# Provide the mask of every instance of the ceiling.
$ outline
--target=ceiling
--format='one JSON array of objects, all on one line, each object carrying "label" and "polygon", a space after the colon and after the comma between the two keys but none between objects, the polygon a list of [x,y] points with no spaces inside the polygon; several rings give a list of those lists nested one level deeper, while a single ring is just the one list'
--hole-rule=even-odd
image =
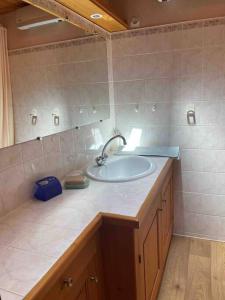
[{"label": "ceiling", "polygon": [[187,21],[225,16],[225,0],[171,0],[169,2],[160,3],[156,0],[105,0],[112,6],[115,13],[121,18],[125,20],[129,24],[131,19],[135,16],[139,18],[141,23],[140,27],[159,25]]},{"label": "ceiling", "polygon": [[22,7],[26,5],[27,4],[20,0],[3,0],[5,1],[0,1],[0,14],[2,14],[7,13],[16,9],[20,7]]}]

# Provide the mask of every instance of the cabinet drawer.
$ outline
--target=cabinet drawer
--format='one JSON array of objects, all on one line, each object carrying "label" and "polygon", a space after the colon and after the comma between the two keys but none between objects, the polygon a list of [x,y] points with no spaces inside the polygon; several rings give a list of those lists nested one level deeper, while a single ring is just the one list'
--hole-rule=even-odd
[{"label": "cabinet drawer", "polygon": [[98,244],[98,238],[94,236],[85,246],[81,251],[74,259],[68,268],[60,275],[55,283],[51,288],[47,294],[41,299],[46,300],[59,300],[76,299],[79,295],[89,275],[88,272],[88,265],[97,253],[99,245]]}]

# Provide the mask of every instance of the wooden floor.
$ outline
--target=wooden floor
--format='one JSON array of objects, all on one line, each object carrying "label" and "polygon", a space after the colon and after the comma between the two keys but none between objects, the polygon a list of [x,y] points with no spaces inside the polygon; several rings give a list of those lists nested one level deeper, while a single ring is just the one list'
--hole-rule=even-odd
[{"label": "wooden floor", "polygon": [[216,242],[182,237],[176,237],[173,237],[171,245],[164,275],[159,295],[157,300],[225,300],[225,243]]}]

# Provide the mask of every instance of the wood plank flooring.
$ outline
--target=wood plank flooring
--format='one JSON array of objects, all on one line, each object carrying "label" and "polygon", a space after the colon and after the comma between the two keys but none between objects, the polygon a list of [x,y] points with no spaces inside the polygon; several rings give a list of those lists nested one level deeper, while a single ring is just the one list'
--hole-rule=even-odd
[{"label": "wood plank flooring", "polygon": [[172,240],[163,279],[158,298],[158,300],[225,300],[225,243],[190,238],[174,236]]}]

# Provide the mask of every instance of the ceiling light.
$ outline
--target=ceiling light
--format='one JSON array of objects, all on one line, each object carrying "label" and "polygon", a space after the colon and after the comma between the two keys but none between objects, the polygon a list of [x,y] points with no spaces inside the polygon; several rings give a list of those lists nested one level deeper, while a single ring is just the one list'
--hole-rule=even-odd
[{"label": "ceiling light", "polygon": [[169,2],[171,0],[159,0],[157,1],[161,3],[165,2]]},{"label": "ceiling light", "polygon": [[100,19],[104,16],[103,15],[99,13],[95,13],[90,16],[92,19],[98,20],[96,19]]},{"label": "ceiling light", "polygon": [[53,24],[55,24],[63,21],[62,19],[58,18],[52,18],[54,19],[40,21],[38,22],[30,23],[25,25],[21,25],[20,27],[20,24],[17,28],[20,30],[26,30],[39,27],[48,25]]}]

